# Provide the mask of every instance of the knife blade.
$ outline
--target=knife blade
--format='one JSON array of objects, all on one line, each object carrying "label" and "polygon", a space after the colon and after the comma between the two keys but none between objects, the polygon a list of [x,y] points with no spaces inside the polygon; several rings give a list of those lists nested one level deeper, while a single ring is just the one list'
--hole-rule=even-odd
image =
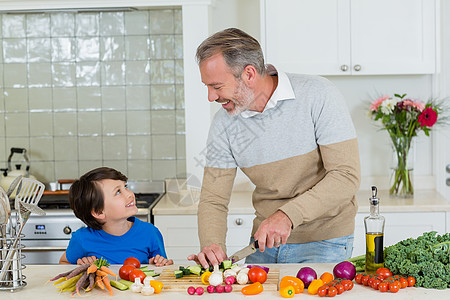
[{"label": "knife blade", "polygon": [[241,260],[250,255],[256,252],[259,247],[258,241],[255,241],[255,242],[249,245],[238,251],[229,257],[232,261],[234,263]]}]

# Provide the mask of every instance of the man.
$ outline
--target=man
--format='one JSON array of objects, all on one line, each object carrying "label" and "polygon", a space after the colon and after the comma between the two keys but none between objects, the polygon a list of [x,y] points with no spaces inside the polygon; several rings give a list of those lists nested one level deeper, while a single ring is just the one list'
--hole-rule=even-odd
[{"label": "man", "polygon": [[222,105],[223,109],[217,112],[211,125],[207,146],[206,163],[198,212],[199,237],[202,251],[197,255],[190,255],[188,259],[196,261],[206,267],[210,264],[215,265],[227,258],[225,246],[228,206],[237,166],[245,173],[255,186],[252,199],[256,211],[251,242],[258,240],[260,250],[247,258],[246,263],[274,263],[335,262],[343,260],[351,256],[353,244],[354,219],[357,209],[355,195],[360,185],[360,170],[358,148],[355,130],[341,94],[329,81],[321,77],[284,73],[270,65],[265,66],[261,46],[255,39],[239,29],[231,28],[212,35],[198,47],[196,56],[199,64],[202,82],[208,87],[208,100]]}]

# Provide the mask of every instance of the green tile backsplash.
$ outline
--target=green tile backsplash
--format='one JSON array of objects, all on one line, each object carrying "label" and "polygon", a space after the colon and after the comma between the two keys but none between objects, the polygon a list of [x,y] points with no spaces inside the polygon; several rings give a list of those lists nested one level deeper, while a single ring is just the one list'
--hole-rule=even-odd
[{"label": "green tile backsplash", "polygon": [[186,176],[185,147],[182,27],[181,8],[170,8],[119,12],[0,14],[0,167],[5,168],[11,147],[26,147],[31,163],[31,173],[44,183],[64,178],[76,178],[92,168],[104,165],[116,168],[128,175],[131,180],[149,180],[160,181],[169,177]]}]

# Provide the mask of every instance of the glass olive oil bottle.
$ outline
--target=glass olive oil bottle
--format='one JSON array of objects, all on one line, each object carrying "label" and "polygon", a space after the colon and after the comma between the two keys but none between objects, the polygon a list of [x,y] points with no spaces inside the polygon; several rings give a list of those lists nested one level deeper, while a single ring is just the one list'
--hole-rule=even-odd
[{"label": "glass olive oil bottle", "polygon": [[377,188],[374,186],[372,186],[372,197],[369,198],[370,206],[370,215],[364,218],[365,229],[366,235],[366,258],[365,271],[368,273],[375,273],[377,269],[384,266],[383,241],[384,232],[385,218],[379,214],[379,198],[377,198]]}]

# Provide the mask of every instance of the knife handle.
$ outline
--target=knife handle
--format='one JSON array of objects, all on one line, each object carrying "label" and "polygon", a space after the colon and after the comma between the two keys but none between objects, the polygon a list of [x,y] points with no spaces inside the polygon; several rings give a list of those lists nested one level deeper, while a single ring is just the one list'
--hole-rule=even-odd
[{"label": "knife handle", "polygon": [[259,249],[259,245],[257,240],[255,240],[254,245],[256,249]]}]

